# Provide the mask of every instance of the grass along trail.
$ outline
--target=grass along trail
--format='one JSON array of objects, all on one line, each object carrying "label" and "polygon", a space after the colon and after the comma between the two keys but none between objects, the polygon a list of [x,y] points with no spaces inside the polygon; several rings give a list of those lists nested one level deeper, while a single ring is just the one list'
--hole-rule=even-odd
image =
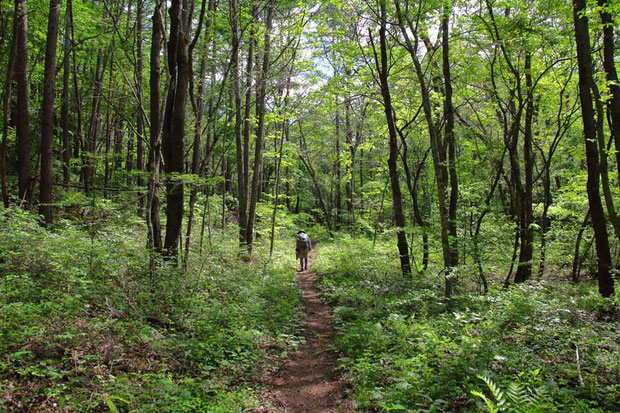
[{"label": "grass along trail", "polygon": [[297,280],[302,291],[305,314],[305,334],[306,342],[290,355],[284,367],[271,375],[267,380],[269,386],[268,397],[271,401],[272,407],[267,411],[271,412],[302,413],[325,413],[348,412],[354,411],[352,401],[345,398],[337,375],[334,370],[337,364],[336,358],[330,350],[333,345],[333,337],[334,333],[331,307],[319,298],[316,286],[318,274],[310,269],[316,258],[316,250],[312,250],[309,259],[309,269],[298,273]]}]

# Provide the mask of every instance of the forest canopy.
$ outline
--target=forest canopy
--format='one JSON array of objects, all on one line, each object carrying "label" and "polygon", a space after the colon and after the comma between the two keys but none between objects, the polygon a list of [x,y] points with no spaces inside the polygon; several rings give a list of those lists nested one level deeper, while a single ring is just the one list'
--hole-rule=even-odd
[{"label": "forest canopy", "polygon": [[618,408],[618,279],[620,259],[620,96],[616,54],[620,3],[616,0],[463,0],[340,0],[318,1],[250,0],[7,0],[0,3],[0,73],[2,120],[0,151],[0,275],[3,279],[0,330],[0,408],[15,411],[261,411],[260,367],[303,342],[303,300],[294,280],[294,233],[303,228],[319,245],[317,268],[322,297],[334,308],[335,348],[351,397],[361,411],[612,411]]}]

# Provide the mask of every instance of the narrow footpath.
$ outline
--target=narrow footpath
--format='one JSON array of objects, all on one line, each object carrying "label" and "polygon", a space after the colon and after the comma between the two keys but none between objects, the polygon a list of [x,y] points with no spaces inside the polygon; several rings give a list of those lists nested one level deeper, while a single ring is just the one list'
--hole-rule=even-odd
[{"label": "narrow footpath", "polygon": [[319,298],[315,284],[318,278],[317,273],[310,269],[316,257],[316,253],[313,249],[309,259],[309,270],[298,273],[297,282],[302,290],[305,314],[305,334],[306,342],[299,346],[298,350],[290,355],[285,366],[268,378],[269,391],[267,396],[271,401],[272,407],[267,411],[281,413],[323,413],[354,412],[352,400],[345,398],[338,380],[338,376],[334,370],[337,365],[337,360],[332,351],[334,330],[331,307]]}]

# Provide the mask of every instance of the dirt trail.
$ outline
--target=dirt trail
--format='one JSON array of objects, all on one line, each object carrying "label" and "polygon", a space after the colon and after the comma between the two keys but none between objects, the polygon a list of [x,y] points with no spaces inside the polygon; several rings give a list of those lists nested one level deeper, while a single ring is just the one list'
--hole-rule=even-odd
[{"label": "dirt trail", "polygon": [[317,280],[317,273],[310,269],[317,255],[313,249],[309,259],[309,270],[298,273],[297,280],[302,290],[305,313],[305,333],[306,343],[299,346],[298,350],[290,355],[286,366],[272,375],[268,380],[270,387],[268,398],[271,399],[272,408],[262,411],[294,413],[324,413],[353,412],[353,403],[344,397],[337,375],[334,370],[337,364],[335,356],[329,351],[333,344],[333,324],[331,308],[319,298],[315,284]]}]

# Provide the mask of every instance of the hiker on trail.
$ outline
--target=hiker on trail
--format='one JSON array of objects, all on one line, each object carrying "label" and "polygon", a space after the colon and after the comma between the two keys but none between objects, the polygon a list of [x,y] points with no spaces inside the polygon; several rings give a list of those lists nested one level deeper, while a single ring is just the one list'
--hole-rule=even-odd
[{"label": "hiker on trail", "polygon": [[300,272],[308,269],[308,254],[312,247],[310,237],[301,229],[297,234],[296,241],[296,255],[300,262],[301,268]]}]

